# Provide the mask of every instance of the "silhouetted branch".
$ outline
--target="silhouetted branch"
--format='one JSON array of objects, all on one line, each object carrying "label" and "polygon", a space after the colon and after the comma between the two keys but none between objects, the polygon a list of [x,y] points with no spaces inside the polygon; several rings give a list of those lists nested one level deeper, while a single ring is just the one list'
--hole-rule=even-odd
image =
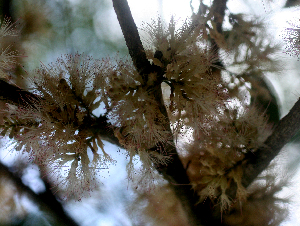
[{"label": "silhouetted branch", "polygon": [[300,1],[298,0],[287,0],[284,6],[284,8],[293,7],[300,5]]},{"label": "silhouetted branch", "polygon": [[0,170],[2,174],[10,180],[14,182],[14,184],[20,193],[21,192],[26,193],[40,208],[45,209],[53,214],[53,215],[56,219],[57,222],[60,222],[60,225],[77,226],[78,224],[69,216],[68,215],[63,208],[63,207],[60,202],[58,202],[56,198],[51,191],[49,186],[47,183],[45,184],[46,188],[45,192],[43,192],[39,194],[37,194],[31,190],[28,186],[24,185],[21,179],[13,173],[4,165],[0,162]]},{"label": "silhouetted branch", "polygon": [[[172,161],[167,165],[155,164],[156,169],[169,181],[180,201],[194,224],[211,225],[213,220],[212,211],[213,207],[212,203],[208,200],[203,204],[195,205],[200,198],[194,193],[185,169],[179,157],[174,143],[172,141],[168,144],[164,144],[163,147],[167,153],[172,155]],[[243,185],[247,187],[269,164],[272,159],[278,154],[280,150],[300,128],[300,99],[287,116],[282,119],[276,127],[273,133],[266,141],[264,147],[262,147],[254,153],[246,155],[243,181]],[[136,68],[143,77],[145,84],[148,78],[147,75],[155,70],[157,73],[160,68],[152,66],[148,60],[141,42],[138,31],[131,14],[130,9],[126,0],[113,0],[113,4],[131,57]],[[10,103],[23,106],[39,100],[34,94],[18,88],[0,79],[0,99]],[[114,128],[109,124],[107,116],[102,116],[90,122],[91,128],[100,135],[103,139],[115,144],[121,146],[114,134]],[[222,33],[222,26],[227,0],[214,0],[212,7],[214,18],[218,32]],[[161,112],[165,116],[166,120],[163,125],[167,131],[171,133],[170,126],[165,106],[164,105],[160,86],[154,88],[149,94],[153,95],[158,105]],[[218,51],[218,47],[215,42],[215,47],[214,51]],[[157,146],[152,148],[155,150],[161,147]]]},{"label": "silhouetted branch", "polygon": [[142,44],[136,25],[134,22],[127,0],[113,0],[113,6],[117,16],[120,25],[131,57],[134,65],[139,73],[143,76],[144,82],[147,82],[147,75],[152,71],[152,67],[150,63],[146,57],[145,51]]},{"label": "silhouetted branch", "polygon": [[280,151],[292,138],[300,129],[300,100],[299,98],[293,107],[286,116],[282,118],[274,129],[273,133],[271,134],[265,142],[263,147],[262,147],[253,153],[250,152],[247,156],[246,163],[245,167],[243,167],[244,171],[242,182],[243,186],[248,187],[261,172],[268,167],[269,163],[277,156]]},{"label": "silhouetted branch", "polygon": [[212,5],[211,7],[213,14],[214,18],[213,20],[216,24],[216,28],[219,33],[222,33],[222,27],[225,14],[226,7],[227,1],[228,0],[214,0]]},{"label": "silhouetted branch", "polygon": [[[161,147],[156,146],[152,149],[157,150],[155,149],[164,148],[165,153],[172,154],[172,161],[166,165],[154,164],[157,170],[163,175],[165,179],[169,181],[174,190],[176,195],[181,202],[190,219],[192,224],[197,225],[201,222],[200,214],[195,211],[195,205],[198,200],[192,189],[189,179],[180,159],[179,158],[175,145],[171,137],[170,144],[165,144]],[[113,0],[113,4],[130,54],[136,68],[143,77],[144,81],[147,81],[147,74],[154,70],[158,73],[160,73],[160,68],[152,67],[147,59],[138,31],[131,14],[130,9],[126,0]],[[165,116],[166,120],[163,127],[171,133],[170,124],[165,106],[163,102],[162,93],[160,86],[152,88],[154,89],[151,93],[154,97],[162,114]]]},{"label": "silhouetted branch", "polygon": [[[222,27],[225,14],[227,0],[214,0],[212,5],[211,8],[213,15],[213,20],[215,23],[217,32],[221,34],[223,30]],[[223,65],[219,56],[219,49],[220,49],[217,43],[214,39],[211,39],[211,47],[210,51],[212,55],[217,55],[217,62],[214,64],[217,66],[222,67]],[[212,70],[217,72],[220,73],[220,68],[213,67]]]},{"label": "silhouetted branch", "polygon": [[0,100],[2,100],[4,102],[9,103],[14,105],[26,107],[26,106],[31,105],[32,107],[36,107],[34,105],[35,102],[39,102],[40,100],[40,98],[33,94],[14,85],[10,84],[4,79],[0,78]]}]

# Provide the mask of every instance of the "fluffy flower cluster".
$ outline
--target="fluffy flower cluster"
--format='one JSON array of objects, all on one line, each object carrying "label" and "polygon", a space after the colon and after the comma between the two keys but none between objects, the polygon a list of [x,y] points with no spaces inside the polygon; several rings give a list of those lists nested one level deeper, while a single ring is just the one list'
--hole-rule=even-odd
[{"label": "fluffy flower cluster", "polygon": [[150,95],[150,91],[145,87],[142,86],[142,78],[134,67],[131,61],[123,60],[125,61],[119,61],[114,65],[108,66],[102,76],[105,77],[106,84],[102,87],[105,91],[108,101],[107,109],[108,115],[114,128],[114,135],[118,138],[119,142],[128,152],[130,159],[127,168],[129,179],[137,179],[133,177],[135,169],[133,163],[134,156],[137,155],[142,163],[142,171],[145,172],[144,179],[145,188],[150,185],[153,172],[152,165],[153,162],[160,164],[166,164],[170,158],[162,149],[151,151],[158,143],[161,147],[170,141],[171,136],[167,128],[163,127],[166,125],[166,118],[161,112],[154,97]]},{"label": "fluffy flower cluster", "polygon": [[3,78],[7,77],[7,76],[5,72],[15,66],[16,61],[15,59],[16,55],[16,51],[11,51],[11,47],[8,43],[7,38],[12,39],[12,37],[14,38],[18,35],[18,31],[16,28],[16,24],[12,24],[8,18],[6,18],[2,21],[0,31],[0,47],[1,51],[0,58],[0,78]]},{"label": "fluffy flower cluster", "polygon": [[[260,177],[260,180],[265,181],[265,183],[257,182],[251,185],[248,191],[248,196],[246,201],[242,202],[236,202],[232,207],[229,214],[223,214],[223,221],[226,225],[235,226],[241,225],[245,226],[258,225],[280,225],[288,216],[288,212],[287,205],[289,201],[289,197],[284,199],[278,197],[278,193],[282,191],[283,187],[287,185],[287,179],[281,179],[278,183],[278,172],[273,174],[269,174],[263,177]],[[242,215],[240,211],[242,209],[243,213]]]},{"label": "fluffy flower cluster", "polygon": [[[152,149],[168,142],[173,138],[168,127],[169,119],[174,126],[173,134],[180,134],[184,125],[193,129],[194,140],[187,150],[190,156],[188,171],[192,184],[202,199],[220,196],[221,208],[226,209],[231,203],[225,192],[232,180],[237,184],[237,191],[240,198],[246,197],[246,192],[241,183],[242,174],[241,165],[236,165],[244,159],[246,153],[253,152],[260,147],[270,133],[265,117],[252,108],[241,112],[230,110],[226,103],[229,99],[220,71],[216,64],[218,55],[212,53],[203,37],[206,33],[206,28],[199,23],[196,27],[192,22],[187,22],[179,29],[175,29],[175,22],[173,18],[166,29],[160,20],[147,25],[145,29],[150,35],[147,57],[164,71],[163,75],[155,73],[148,75],[150,79],[155,77],[156,84],[144,84],[141,76],[129,60],[119,60],[113,65],[109,59],[96,61],[89,57],[80,55],[67,55],[48,66],[43,66],[34,72],[31,78],[33,91],[38,97],[38,101],[25,107],[7,105],[1,136],[7,134],[17,142],[17,149],[30,153],[34,161],[48,169],[53,176],[65,174],[65,180],[55,179],[66,187],[69,196],[81,195],[83,191],[92,189],[95,185],[94,175],[96,170],[102,165],[113,161],[104,150],[102,139],[98,134],[97,116],[92,112],[103,104],[115,135],[119,141],[129,152],[131,158],[138,153],[142,162],[149,167],[154,160],[166,165],[169,157],[162,151]],[[160,91],[161,82],[169,86],[169,96],[164,100],[169,114],[164,115],[154,93]],[[131,161],[128,168],[134,168]],[[97,153],[100,147],[103,153]]]},{"label": "fluffy flower cluster", "polygon": [[[163,80],[170,88],[170,92],[167,103],[170,117],[179,125],[183,120],[187,119],[194,123],[193,128],[197,129],[202,127],[200,123],[204,114],[214,114],[219,105],[223,105],[228,98],[227,92],[222,85],[220,72],[217,68],[216,64],[217,60],[217,55],[208,50],[208,46],[203,38],[205,27],[199,24],[195,27],[192,21],[186,21],[179,30],[174,27],[176,23],[172,18],[167,28],[160,20],[147,25],[144,30],[150,35],[150,46],[155,46],[147,51],[148,58],[153,60],[153,63],[165,69],[164,79]],[[177,133],[180,132],[181,127],[177,125]]]},{"label": "fluffy flower cluster", "polygon": [[[163,157],[160,152],[147,152],[159,142],[163,144],[170,139],[170,135],[162,125],[165,119],[158,108],[156,103],[147,90],[141,86],[141,77],[137,72],[130,61],[119,61],[114,65],[107,59],[96,61],[89,57],[77,54],[73,55],[67,55],[63,58],[59,58],[56,63],[46,66],[42,65],[40,69],[36,70],[31,77],[32,90],[38,98],[33,104],[29,104],[25,107],[15,106],[7,104],[7,109],[2,112],[6,116],[2,125],[2,136],[7,134],[16,141],[16,149],[28,152],[34,161],[47,169],[53,177],[59,177],[54,180],[65,186],[69,197],[77,195],[81,196],[83,191],[93,189],[95,170],[109,162],[114,162],[104,150],[102,139],[99,135],[97,125],[97,117],[92,113],[102,103],[105,107],[116,136],[121,144],[128,150],[130,155],[142,154],[145,166],[150,167],[151,163],[150,158],[165,165],[167,157]],[[61,180],[58,175],[65,175],[65,180]],[[97,153],[100,146],[102,154]]]},{"label": "fluffy flower cluster", "polygon": [[159,142],[166,143],[170,136],[166,131],[166,129],[161,126],[165,119],[158,107],[156,101],[149,94],[146,88],[142,87],[142,79],[130,61],[119,61],[116,66],[112,66],[107,70],[105,75],[107,83],[105,90],[107,90],[107,95],[110,101],[109,107],[110,111],[109,115],[113,119],[112,122],[116,127],[120,128],[115,131],[115,134],[121,143],[126,149],[134,152],[147,150],[155,146]]},{"label": "fluffy flower cluster", "polygon": [[231,205],[231,201],[225,192],[229,188],[231,180],[237,184],[237,198],[244,199],[247,197],[247,193],[241,182],[242,176],[242,166],[245,155],[250,152],[254,154],[257,149],[262,146],[264,141],[271,134],[271,128],[267,124],[266,117],[254,108],[250,108],[239,112],[236,110],[226,110],[220,114],[214,121],[210,120],[206,125],[206,132],[201,135],[195,136],[193,144],[188,149],[188,155],[193,159],[189,159],[190,163],[188,171],[193,186],[201,198],[200,203],[208,197],[214,199],[221,194],[219,200],[222,210],[226,209]]},{"label": "fluffy flower cluster", "polygon": [[[68,192],[67,196],[81,195],[83,190],[90,190],[94,185],[94,171],[101,166],[101,163],[112,161],[109,156],[103,149],[103,143],[100,136],[96,132],[91,129],[95,120],[95,117],[92,112],[98,108],[103,99],[100,92],[98,91],[101,85],[101,79],[96,79],[102,71],[101,62],[93,61],[90,57],[77,55],[67,55],[63,58],[58,59],[56,63],[48,66],[43,66],[34,72],[32,78],[32,88],[37,96],[39,101],[25,107],[18,107],[7,104],[6,115],[2,129],[2,135],[9,133],[10,138],[14,138],[17,146],[16,149],[28,152],[35,162],[51,171],[54,176],[58,174],[53,171],[65,169],[65,172],[60,172],[59,175],[66,175],[65,185]],[[99,146],[102,150],[102,155],[97,153]]]}]

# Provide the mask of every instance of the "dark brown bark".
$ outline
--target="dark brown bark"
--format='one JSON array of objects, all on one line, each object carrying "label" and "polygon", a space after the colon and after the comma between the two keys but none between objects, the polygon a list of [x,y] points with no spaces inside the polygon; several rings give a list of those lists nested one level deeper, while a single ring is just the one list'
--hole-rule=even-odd
[{"label": "dark brown bark", "polygon": [[0,100],[6,103],[14,104],[14,105],[26,107],[27,105],[31,105],[33,108],[35,102],[39,102],[40,101],[38,97],[35,95],[31,93],[16,86],[9,83],[8,82],[7,80],[0,78]]},{"label": "dark brown bark", "polygon": [[[162,174],[164,178],[170,182],[170,185],[181,202],[190,220],[192,225],[201,225],[201,215],[195,207],[198,200],[197,196],[193,191],[186,171],[180,159],[171,135],[169,144],[164,144],[163,147],[165,152],[172,156],[172,161],[167,165],[155,164],[156,169]],[[143,76],[144,81],[147,81],[147,73],[153,72],[156,69],[157,74],[160,74],[160,68],[152,67],[147,58],[139,36],[138,31],[131,14],[130,9],[126,0],[113,0],[113,5],[119,21],[130,55],[138,72]],[[170,124],[165,106],[164,105],[162,95],[162,91],[159,83],[158,87],[152,87],[155,89],[151,93],[154,97],[162,114],[165,116],[166,120],[163,126],[171,134]],[[158,150],[162,147],[153,147],[154,150]]]},{"label": "dark brown bark", "polygon": [[58,201],[51,191],[50,188],[49,184],[45,183],[46,189],[45,191],[39,194],[37,194],[31,190],[28,186],[24,185],[21,179],[16,175],[9,170],[6,166],[1,163],[0,164],[0,169],[2,176],[6,177],[7,179],[12,181],[20,193],[23,193],[27,195],[32,200],[43,210],[47,211],[52,214],[52,215],[59,224],[60,225],[77,226],[78,224],[69,216],[68,215],[63,208],[62,204]]},{"label": "dark brown bark", "polygon": [[278,155],[280,151],[292,138],[300,129],[300,98],[298,100],[286,116],[282,118],[274,129],[273,133],[268,137],[263,146],[253,153],[249,153],[246,157],[246,163],[243,172],[243,178],[242,183],[244,187],[248,187],[263,170],[267,168],[270,162]]},{"label": "dark brown bark", "polygon": [[131,57],[133,61],[133,63],[137,70],[143,77],[144,82],[146,83],[148,79],[147,76],[152,70],[152,66],[146,57],[146,54],[141,41],[136,25],[134,22],[129,6],[127,0],[113,0],[113,6],[117,16],[120,25]]},{"label": "dark brown bark", "polygon": [[[212,5],[211,8],[211,9],[213,13],[213,21],[215,22],[217,31],[218,33],[222,33],[223,30],[222,27],[225,14],[227,0],[214,0]],[[218,45],[214,39],[212,39],[211,42],[211,48],[210,50],[212,55],[216,55],[217,60],[218,59],[216,63],[215,61],[215,66],[218,66],[211,69],[216,72],[214,73],[221,73],[220,67],[221,69],[223,66],[223,64],[219,56],[219,49],[220,49]]]}]

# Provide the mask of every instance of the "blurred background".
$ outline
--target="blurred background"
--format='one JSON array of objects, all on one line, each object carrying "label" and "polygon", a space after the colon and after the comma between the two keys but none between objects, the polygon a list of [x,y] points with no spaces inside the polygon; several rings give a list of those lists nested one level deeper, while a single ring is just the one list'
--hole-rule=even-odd
[{"label": "blurred background", "polygon": [[[111,2],[107,0],[0,0],[0,16],[2,21],[4,17],[10,18],[21,30],[19,37],[11,44],[19,53],[18,66],[12,76],[15,83],[22,87],[26,87],[26,75],[42,64],[48,64],[65,54],[82,53],[89,55],[96,59],[100,59],[104,57],[126,56],[128,51]],[[141,210],[146,208],[151,197],[144,198],[145,194],[138,190],[135,185],[128,180],[126,170],[127,157],[125,152],[110,144],[105,142],[105,148],[117,163],[99,171],[99,188],[89,194],[89,196],[80,200],[65,200],[57,195],[56,198],[68,215],[79,225],[117,226],[144,225],[154,225],[152,220],[143,215]],[[14,151],[9,140],[1,139],[0,162],[0,225],[63,225],[56,213],[41,203],[39,199],[55,197],[48,194],[55,193],[51,189],[51,182],[46,180],[41,174],[38,166],[31,163],[26,155]],[[265,74],[274,87],[279,98],[281,118],[287,113],[299,97],[300,93],[300,63],[297,57],[285,53],[285,29],[295,23],[299,23],[299,1],[280,0],[276,1],[260,0],[229,0],[227,5],[231,13],[245,13],[258,16],[267,24],[266,29],[273,34],[274,40],[283,47],[275,57],[283,61],[282,68],[279,72]],[[133,16],[138,27],[142,27],[143,23],[149,23],[159,15],[168,23],[172,15],[179,21],[191,16],[192,12],[196,12],[199,6],[199,0],[128,0]],[[285,147],[278,159],[279,166],[293,173],[294,177],[290,179],[290,184],[280,195],[284,197],[290,197],[290,217],[281,225],[300,225],[300,199],[297,195],[300,191],[300,165],[299,136]],[[164,184],[164,180],[157,178],[155,183]],[[138,169],[140,165],[137,157],[134,166]],[[176,205],[169,200],[169,206]],[[209,5],[211,1],[202,1]],[[158,200],[153,198],[154,202]]]}]

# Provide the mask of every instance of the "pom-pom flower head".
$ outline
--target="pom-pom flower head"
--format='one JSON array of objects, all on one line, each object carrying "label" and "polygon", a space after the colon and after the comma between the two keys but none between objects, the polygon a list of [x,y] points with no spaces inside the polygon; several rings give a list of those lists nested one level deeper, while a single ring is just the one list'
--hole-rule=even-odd
[{"label": "pom-pom flower head", "polygon": [[[13,42],[10,40],[16,40],[13,38],[17,38],[18,32],[16,28],[16,23],[11,23],[9,19],[8,18],[4,18],[4,19],[0,24],[1,24],[0,31],[0,47],[1,51],[0,56],[0,78],[4,78],[9,76],[5,73],[8,69],[9,70],[15,66],[16,62],[17,52],[15,51],[11,51],[11,45],[7,43],[9,43]],[[9,41],[5,40],[9,38]]]},{"label": "pom-pom flower head", "polygon": [[215,121],[211,121],[209,126],[206,128],[207,134],[202,134],[201,139],[190,145],[188,152],[194,158],[198,155],[198,161],[194,161],[194,169],[190,171],[191,182],[197,192],[198,190],[201,202],[208,197],[215,199],[221,192],[220,201],[221,209],[224,210],[230,207],[232,202],[225,193],[230,184],[230,181],[234,181],[237,185],[237,198],[243,201],[247,196],[247,192],[241,183],[242,179],[242,165],[246,155],[250,153],[254,154],[258,148],[263,146],[263,143],[271,133],[271,128],[267,123],[266,116],[253,107],[249,107],[239,112],[235,109],[228,109],[220,113],[218,117],[215,117]]},{"label": "pom-pom flower head", "polygon": [[[95,171],[98,167],[113,160],[103,151],[103,143],[100,136],[92,129],[96,119],[92,112],[98,108],[103,98],[99,89],[103,82],[101,79],[102,64],[89,57],[76,54],[75,56],[67,55],[63,58],[58,59],[56,63],[48,66],[43,66],[34,72],[34,76],[31,78],[34,92],[38,96],[40,101],[26,107],[17,107],[8,105],[7,111],[8,115],[3,128],[4,134],[10,131],[11,136],[17,143],[17,149],[28,152],[35,162],[53,172],[53,166],[56,170],[68,167],[70,167],[66,177],[65,183],[67,187],[68,196],[78,195],[82,195],[83,190],[87,190],[91,189],[93,179]],[[100,155],[97,152],[99,146],[104,154]],[[93,154],[88,156],[88,151]]]},{"label": "pom-pom flower head", "polygon": [[[108,97],[110,103],[108,109],[110,109],[109,116],[114,119],[112,123],[115,127],[115,135],[119,140],[120,144],[125,147],[131,156],[137,153],[146,152],[157,145],[158,143],[163,144],[169,142],[171,136],[163,126],[166,119],[161,112],[157,105],[156,101],[149,93],[150,91],[142,85],[142,77],[136,70],[132,64],[132,62],[127,60],[119,60],[115,66],[111,66],[104,74],[107,82],[106,88]],[[161,159],[161,163],[165,161],[165,159],[160,157],[155,159]],[[157,152],[160,154],[165,154]]]},{"label": "pom-pom flower head", "polygon": [[[186,20],[180,28],[176,28],[177,23],[172,17],[168,26],[164,25],[161,19],[146,25],[144,29],[150,37],[148,44],[147,57],[152,60],[154,64],[163,68],[165,72],[162,80],[170,87],[169,102],[166,101],[169,112],[169,117],[178,125],[181,125],[183,120],[190,120],[190,126],[197,130],[203,127],[201,123],[206,114],[215,114],[217,108],[224,104],[228,98],[228,94],[222,85],[222,79],[216,64],[218,60],[218,54],[208,49],[208,45],[205,45],[205,41],[203,37],[206,28],[200,22],[196,25],[190,20]],[[177,126],[174,134],[178,134],[183,127]]]}]

